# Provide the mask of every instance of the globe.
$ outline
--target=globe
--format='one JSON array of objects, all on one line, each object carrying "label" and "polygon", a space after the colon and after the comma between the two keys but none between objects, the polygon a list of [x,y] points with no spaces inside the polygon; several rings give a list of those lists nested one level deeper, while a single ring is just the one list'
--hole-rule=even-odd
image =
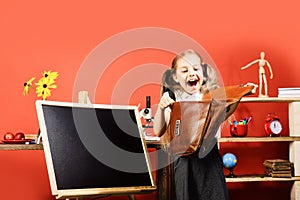
[{"label": "globe", "polygon": [[235,177],[235,175],[233,173],[233,169],[237,164],[237,159],[235,155],[231,153],[227,153],[223,156],[222,160],[223,158],[223,166],[229,170],[230,172],[230,174],[226,177]]},{"label": "globe", "polygon": [[227,169],[233,168],[235,167],[237,163],[237,159],[235,155],[231,153],[226,153],[223,157],[223,163],[224,167],[229,168]]}]

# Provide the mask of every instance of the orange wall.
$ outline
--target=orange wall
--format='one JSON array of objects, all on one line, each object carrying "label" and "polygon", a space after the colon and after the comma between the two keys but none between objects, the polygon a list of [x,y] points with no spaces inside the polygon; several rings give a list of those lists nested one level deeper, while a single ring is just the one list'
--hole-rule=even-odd
[{"label": "orange wall", "polygon": [[[77,74],[84,60],[95,47],[112,36],[127,30],[146,27],[160,27],[170,29],[184,34],[192,38],[203,46],[213,59],[222,75],[225,85],[239,84],[250,81],[257,82],[257,65],[241,72],[240,67],[257,58],[262,50],[266,52],[266,59],[270,62],[274,72],[274,79],[269,82],[269,96],[277,96],[277,87],[299,86],[298,71],[300,64],[299,50],[300,42],[299,8],[300,4],[298,0],[290,0],[285,3],[267,0],[240,1],[236,0],[226,1],[189,1],[182,3],[175,1],[119,1],[113,0],[109,1],[89,0],[84,3],[77,1],[52,1],[48,2],[33,0],[12,0],[0,2],[0,23],[1,27],[0,48],[0,82],[2,95],[0,107],[0,138],[7,131],[15,132],[36,133],[39,128],[35,112],[34,101],[38,98],[33,94],[27,97],[22,96],[23,83],[33,76],[39,77],[44,70],[58,71],[60,75],[57,81],[58,87],[48,100],[73,101],[73,92]],[[51,199],[50,191],[44,157],[42,151],[33,151],[15,152],[1,151],[0,156],[0,164],[1,174],[0,188],[2,199],[29,199],[34,200]],[[93,99],[97,103],[112,103],[111,97],[118,80],[131,69],[139,65],[154,63],[169,65],[173,55],[167,52],[146,49],[122,55],[110,64],[101,78]],[[257,114],[249,133],[260,135],[263,130],[262,125],[265,114],[275,110],[282,118],[285,125],[285,131],[288,131],[286,110],[275,105],[268,105],[267,107],[241,106],[243,112]],[[124,104],[136,104],[140,102],[145,106],[145,95],[151,95],[153,104],[158,101],[159,91],[157,84],[146,84],[135,90],[124,99],[119,99],[113,102]],[[241,153],[245,153],[245,148],[240,148],[238,153],[240,160],[237,172],[247,173],[247,162],[242,162],[243,158]],[[257,190],[256,186],[242,185],[230,186],[232,199],[238,198],[240,188],[250,187]],[[277,155],[285,156],[287,147],[282,151],[269,146],[270,151]],[[247,158],[253,161],[260,161],[264,158],[246,152]],[[154,69],[147,74],[155,79],[162,74]],[[281,185],[286,190],[285,194],[289,193],[289,186]],[[98,59],[105,59],[107,55],[103,54]],[[136,75],[130,84],[139,79]],[[224,134],[229,134],[225,127]],[[261,166],[257,166],[258,170],[262,170]],[[108,49],[109,53],[114,50]]]}]

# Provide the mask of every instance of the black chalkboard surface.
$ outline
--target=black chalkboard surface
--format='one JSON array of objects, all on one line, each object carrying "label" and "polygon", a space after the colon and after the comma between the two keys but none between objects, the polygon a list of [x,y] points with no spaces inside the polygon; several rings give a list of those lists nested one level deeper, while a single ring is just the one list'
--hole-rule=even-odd
[{"label": "black chalkboard surface", "polygon": [[141,124],[136,106],[123,106],[92,104],[92,105],[50,101],[37,101],[36,105],[46,159],[52,194],[59,197],[101,194],[136,193],[148,191],[153,191],[155,187],[153,180],[147,151],[144,140],[142,139]]}]

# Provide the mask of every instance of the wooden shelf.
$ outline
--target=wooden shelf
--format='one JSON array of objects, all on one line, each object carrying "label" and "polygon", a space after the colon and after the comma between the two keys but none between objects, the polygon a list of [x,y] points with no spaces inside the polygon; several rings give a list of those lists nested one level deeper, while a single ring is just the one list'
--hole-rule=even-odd
[{"label": "wooden shelf", "polygon": [[300,141],[300,137],[223,137],[218,139],[218,142],[287,142]]},{"label": "wooden shelf", "polygon": [[0,144],[0,150],[43,150],[43,145],[41,144]]},{"label": "wooden shelf", "polygon": [[300,102],[300,98],[290,97],[261,97],[263,98],[257,97],[246,97],[242,98],[240,102],[257,102],[266,103],[271,102],[278,103],[282,102],[282,103],[299,102]]},{"label": "wooden shelf", "polygon": [[[300,137],[225,137],[224,138],[220,138],[219,137],[218,142],[287,142],[300,141]],[[43,150],[43,145],[41,144],[0,144],[0,150]],[[158,141],[146,141],[148,145],[160,145],[162,144]]]},{"label": "wooden shelf", "polygon": [[[43,150],[43,144],[0,144],[0,150]],[[158,141],[146,141],[147,145],[147,146],[151,147],[160,148],[158,147],[162,144]]]},{"label": "wooden shelf", "polygon": [[238,176],[234,178],[226,178],[226,182],[253,182],[270,181],[300,181],[300,177],[283,178],[279,178],[267,177],[263,175],[247,175],[245,176]]}]

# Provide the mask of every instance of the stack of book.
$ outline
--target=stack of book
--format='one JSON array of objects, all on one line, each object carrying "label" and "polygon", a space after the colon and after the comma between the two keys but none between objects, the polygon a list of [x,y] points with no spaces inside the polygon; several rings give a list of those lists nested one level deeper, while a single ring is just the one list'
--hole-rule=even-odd
[{"label": "stack of book", "polygon": [[273,159],[271,160],[265,160],[263,164],[265,167],[265,174],[266,176],[275,177],[288,178],[292,177],[293,165],[292,163],[286,160],[278,159]]},{"label": "stack of book", "polygon": [[278,88],[278,97],[300,97],[300,87],[291,87],[289,88]]}]

